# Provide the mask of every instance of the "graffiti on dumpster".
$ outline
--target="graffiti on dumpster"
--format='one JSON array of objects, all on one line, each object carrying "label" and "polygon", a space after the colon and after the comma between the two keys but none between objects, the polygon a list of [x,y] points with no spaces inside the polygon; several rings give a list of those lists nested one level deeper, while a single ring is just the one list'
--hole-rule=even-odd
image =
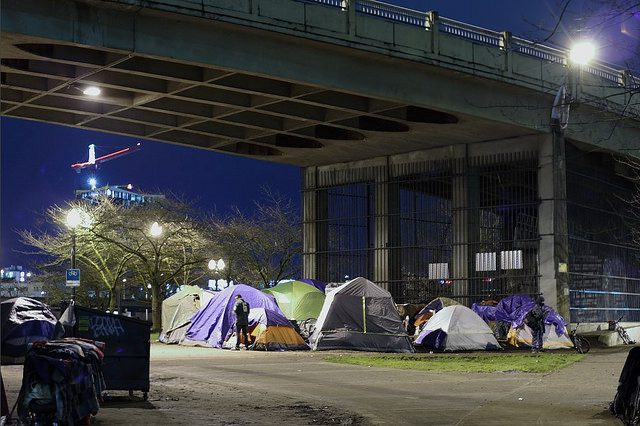
[{"label": "graffiti on dumpster", "polygon": [[92,316],[89,322],[89,326],[95,338],[99,338],[107,336],[114,336],[118,337],[125,333],[125,331],[121,323],[119,318],[103,316]]}]

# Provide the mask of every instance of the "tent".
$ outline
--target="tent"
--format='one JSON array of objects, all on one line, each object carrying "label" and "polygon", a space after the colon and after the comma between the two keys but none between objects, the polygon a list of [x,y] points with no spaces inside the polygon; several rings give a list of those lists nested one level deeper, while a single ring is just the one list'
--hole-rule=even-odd
[{"label": "tent", "polygon": [[170,344],[177,344],[183,338],[192,318],[203,305],[204,307],[215,294],[214,292],[208,290],[204,290],[197,286],[193,286],[183,285],[179,291],[162,302],[162,331],[158,340],[163,343]]},{"label": "tent", "polygon": [[[530,346],[532,338],[531,331],[524,323],[524,319],[527,314],[535,305],[534,299],[526,295],[514,295],[503,298],[496,307],[495,314],[495,320],[509,324],[509,330],[507,334],[507,342],[514,346]],[[568,336],[566,327],[567,323],[555,310],[545,305],[548,310],[548,313],[545,319],[545,332],[543,336],[543,349],[549,349],[572,348],[573,344]]]},{"label": "tent", "polygon": [[326,283],[313,279],[302,279],[298,281],[305,283],[314,287],[324,293],[327,285]]},{"label": "tent", "polygon": [[236,320],[234,310],[236,295],[240,294],[245,301],[249,303],[251,311],[257,308],[263,308],[277,312],[284,316],[273,297],[250,286],[242,284],[237,284],[218,293],[202,308],[195,314],[185,334],[185,338],[179,343],[185,345],[203,345],[221,349],[224,342],[231,336],[234,331]]},{"label": "tent", "polygon": [[312,318],[318,318],[325,299],[324,293],[314,287],[300,281],[283,282],[271,288],[262,291],[274,297],[282,311],[289,320],[295,320],[300,322]]},{"label": "tent", "polygon": [[313,350],[330,349],[349,349],[367,351],[392,352],[414,352],[414,349],[405,330],[390,293],[365,278],[359,277],[342,285],[328,294],[316,324],[316,328],[310,339]]},{"label": "tent", "polygon": [[[290,322],[281,312],[266,308],[251,308],[249,316],[249,324],[248,328],[253,340],[252,348],[255,350],[263,350],[267,351],[274,350],[307,350],[309,347],[295,330]],[[235,347],[237,337],[234,332],[223,344],[222,348],[231,348]]]},{"label": "tent", "polygon": [[441,309],[432,316],[423,328],[414,344],[445,351],[478,350],[495,350],[502,349],[488,325],[472,310],[462,305],[452,305]]},{"label": "tent", "polygon": [[64,335],[64,329],[48,306],[34,299],[23,297],[19,297],[4,301],[0,304],[1,338],[1,345],[2,363],[23,363],[28,344],[34,341],[56,339]]},{"label": "tent", "polygon": [[437,297],[429,302],[414,318],[414,325],[418,330],[423,325],[430,319],[433,314],[439,311],[445,307],[456,305],[460,305],[460,303],[453,299],[445,297]]}]

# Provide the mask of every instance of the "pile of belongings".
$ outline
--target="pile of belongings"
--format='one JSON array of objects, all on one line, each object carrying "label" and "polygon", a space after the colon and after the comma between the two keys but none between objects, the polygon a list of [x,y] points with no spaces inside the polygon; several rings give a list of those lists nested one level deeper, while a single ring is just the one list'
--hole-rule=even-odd
[{"label": "pile of belongings", "polygon": [[183,285],[179,291],[162,302],[162,331],[158,339],[161,342],[167,344],[177,344],[183,339],[187,329],[191,323],[191,318],[214,297],[215,293],[211,291],[202,289],[197,286]]},{"label": "pile of belongings", "polygon": [[273,296],[264,293],[250,286],[242,284],[237,284],[218,293],[202,308],[194,315],[183,339],[179,344],[189,346],[203,346],[217,348],[230,347],[232,342],[235,347],[235,330],[236,318],[234,310],[236,301],[234,296],[239,295],[249,304],[249,330],[254,337],[256,342],[261,342],[255,347],[262,349],[303,349],[307,348],[302,338],[287,319],[278,306]]},{"label": "pile of belongings", "polygon": [[417,334],[419,333],[427,322],[435,313],[439,311],[445,307],[456,305],[461,305],[460,303],[453,299],[445,297],[437,297],[429,302],[426,306],[415,315],[414,320],[414,326]]},{"label": "pile of belongings", "polygon": [[446,351],[481,350],[498,350],[502,349],[489,327],[475,312],[463,305],[454,304],[438,310],[424,325],[419,335],[415,341],[416,346],[423,346],[430,349]]},{"label": "pile of belongings", "polygon": [[1,331],[1,346],[2,364],[22,364],[30,342],[48,340],[61,337],[64,333],[64,327],[59,322],[48,306],[37,300],[25,297],[20,297],[3,301],[0,305]]},{"label": "pile of belongings", "polygon": [[[494,307],[489,306],[473,305],[472,307],[475,312],[482,316],[485,321],[490,324],[494,322],[508,329],[506,339],[509,344],[516,347],[523,346],[531,347],[532,342],[532,335],[531,330],[525,323],[525,318],[529,312],[535,306],[535,302],[529,295],[513,295],[504,298]],[[550,306],[544,305],[547,312],[545,319],[545,331],[543,337],[543,349],[560,349],[574,347],[567,333],[567,322],[554,310]]]},{"label": "pile of belongings", "polygon": [[91,415],[96,415],[99,408],[99,400],[105,387],[105,383],[101,368],[103,357],[104,343],[76,338],[66,338],[61,340],[39,341],[30,344],[25,357],[22,386],[18,397],[17,408],[20,421],[25,424],[49,424],[72,425],[82,421],[86,424]]},{"label": "pile of belongings", "polygon": [[359,277],[342,285],[328,294],[316,323],[316,328],[310,339],[313,350],[330,349],[344,349],[381,352],[393,352],[410,353],[415,351],[407,334],[390,293],[363,277]]}]

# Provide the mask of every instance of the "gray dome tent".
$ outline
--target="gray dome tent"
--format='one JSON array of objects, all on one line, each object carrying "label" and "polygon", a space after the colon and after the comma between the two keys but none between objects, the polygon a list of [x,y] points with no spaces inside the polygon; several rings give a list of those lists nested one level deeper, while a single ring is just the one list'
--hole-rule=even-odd
[{"label": "gray dome tent", "polygon": [[390,293],[365,278],[359,277],[330,292],[327,296],[316,324],[316,329],[310,340],[313,350],[332,349],[348,349],[365,351],[388,352],[402,352],[407,353],[415,352],[410,340],[404,329],[402,322]]}]

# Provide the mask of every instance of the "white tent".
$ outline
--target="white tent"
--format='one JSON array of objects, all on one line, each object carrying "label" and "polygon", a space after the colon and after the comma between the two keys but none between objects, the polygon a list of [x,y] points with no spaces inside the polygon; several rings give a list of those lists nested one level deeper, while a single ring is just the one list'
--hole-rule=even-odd
[{"label": "white tent", "polygon": [[[565,327],[564,334],[558,335],[554,324],[545,324],[545,331],[543,335],[543,349],[564,349],[571,348],[574,346],[569,337]],[[507,342],[514,346],[532,346],[532,334],[531,330],[528,326],[523,324],[523,327],[516,329],[511,327],[507,335]]]},{"label": "white tent", "polygon": [[342,285],[328,294],[325,300],[317,321],[315,331],[311,337],[310,342],[314,350],[323,349],[346,349],[385,352],[414,352],[413,347],[405,331],[391,294],[365,278],[359,277]]},{"label": "white tent", "polygon": [[436,349],[448,351],[473,350],[495,350],[501,348],[491,330],[481,317],[467,307],[460,305],[453,305],[444,308],[433,315],[425,325],[415,342],[416,344]]}]

